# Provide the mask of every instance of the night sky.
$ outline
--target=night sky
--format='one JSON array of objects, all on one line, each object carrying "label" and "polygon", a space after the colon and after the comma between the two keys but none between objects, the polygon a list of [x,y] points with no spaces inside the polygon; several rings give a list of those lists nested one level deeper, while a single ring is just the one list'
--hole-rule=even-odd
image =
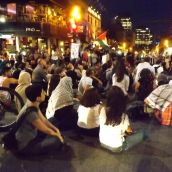
[{"label": "night sky", "polygon": [[[130,15],[132,18],[134,23],[134,27],[145,26],[145,27],[149,27],[154,35],[162,37],[171,35],[172,37],[172,0],[97,0],[103,4],[105,8],[102,12],[106,19],[120,14],[125,15]],[[104,23],[106,27],[108,21],[106,20]]]}]

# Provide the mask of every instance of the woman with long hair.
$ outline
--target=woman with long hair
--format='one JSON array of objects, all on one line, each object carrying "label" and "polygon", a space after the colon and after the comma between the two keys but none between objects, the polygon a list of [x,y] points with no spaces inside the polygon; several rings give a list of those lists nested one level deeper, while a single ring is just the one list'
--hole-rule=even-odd
[{"label": "woman with long hair", "polygon": [[77,124],[79,127],[80,134],[82,134],[94,136],[98,136],[99,132],[99,117],[101,106],[100,101],[100,97],[96,88],[91,88],[87,90],[86,90],[84,94],[81,98],[79,107],[78,108],[78,120]]},{"label": "woman with long hair", "polygon": [[100,114],[100,128],[99,139],[103,147],[108,149],[114,152],[118,152],[124,150],[126,150],[132,147],[143,139],[143,132],[138,132],[134,133],[130,126],[129,119],[127,115],[126,113],[125,115],[126,101],[126,97],[122,90],[118,87],[116,86],[112,86],[112,88],[108,91],[106,101],[105,107],[102,108]]},{"label": "woman with long hair", "polygon": [[123,90],[124,94],[126,95],[128,94],[129,84],[129,75],[128,77],[124,62],[123,60],[118,60],[115,68],[115,72],[112,77],[112,85],[115,85],[119,87]]},{"label": "woman with long hair", "polygon": [[135,86],[136,96],[137,96],[137,100],[141,101],[145,101],[143,100],[152,92],[155,87],[155,78],[154,74],[148,69],[147,68],[143,69],[140,73],[140,77],[138,81]]}]

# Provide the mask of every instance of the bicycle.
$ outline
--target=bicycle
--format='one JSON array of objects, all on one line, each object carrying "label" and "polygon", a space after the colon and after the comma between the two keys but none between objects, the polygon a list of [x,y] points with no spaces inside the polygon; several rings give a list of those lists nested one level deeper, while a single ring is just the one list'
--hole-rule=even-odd
[{"label": "bicycle", "polygon": [[17,116],[20,110],[23,106],[24,104],[23,100],[19,94],[16,91],[9,88],[4,87],[0,87],[0,132],[5,132],[9,130],[15,123]]}]

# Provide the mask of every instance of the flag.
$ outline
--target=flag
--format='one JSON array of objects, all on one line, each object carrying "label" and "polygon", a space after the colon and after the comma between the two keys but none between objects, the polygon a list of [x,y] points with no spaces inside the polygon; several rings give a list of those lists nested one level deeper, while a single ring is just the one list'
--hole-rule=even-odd
[{"label": "flag", "polygon": [[102,41],[106,39],[107,31],[104,32],[97,37],[96,39],[98,40],[102,40]]},{"label": "flag", "polygon": [[97,37],[96,40],[100,45],[101,47],[107,50],[109,50],[110,49],[107,43],[107,38],[106,37],[107,31],[104,32]]}]

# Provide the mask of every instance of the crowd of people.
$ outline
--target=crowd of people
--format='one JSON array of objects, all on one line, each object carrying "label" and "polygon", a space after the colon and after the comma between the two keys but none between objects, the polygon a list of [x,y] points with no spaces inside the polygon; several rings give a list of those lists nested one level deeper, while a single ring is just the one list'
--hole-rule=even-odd
[{"label": "crowd of people", "polygon": [[[85,49],[79,52],[78,59],[70,59],[70,51],[68,50],[64,53],[55,52],[52,58],[46,51],[40,52],[37,50],[25,56],[19,54],[14,58],[10,59],[6,53],[0,55],[0,86],[14,89],[22,98],[25,104],[19,111],[18,120],[22,116],[26,116],[15,134],[18,145],[17,152],[23,154],[36,154],[52,152],[61,148],[65,141],[61,133],[66,130],[71,130],[79,136],[86,135],[97,137],[103,147],[114,152],[118,152],[127,150],[140,142],[146,137],[145,133],[142,129],[135,131],[131,126],[130,119],[136,118],[139,119],[143,115],[150,117],[150,113],[144,112],[145,106],[151,109],[151,117],[155,117],[160,124],[172,126],[172,93],[172,88],[170,75],[172,70],[172,58],[167,65],[162,57],[157,58],[155,64],[150,64],[150,57],[140,58],[136,57],[131,53],[125,55],[118,55],[113,52],[99,51]],[[127,105],[135,101],[143,102],[141,107],[144,114],[137,113],[135,117],[132,113],[136,109],[126,110]],[[0,100],[5,102],[8,96],[1,94]],[[30,107],[34,107],[34,111],[28,110]]]}]

